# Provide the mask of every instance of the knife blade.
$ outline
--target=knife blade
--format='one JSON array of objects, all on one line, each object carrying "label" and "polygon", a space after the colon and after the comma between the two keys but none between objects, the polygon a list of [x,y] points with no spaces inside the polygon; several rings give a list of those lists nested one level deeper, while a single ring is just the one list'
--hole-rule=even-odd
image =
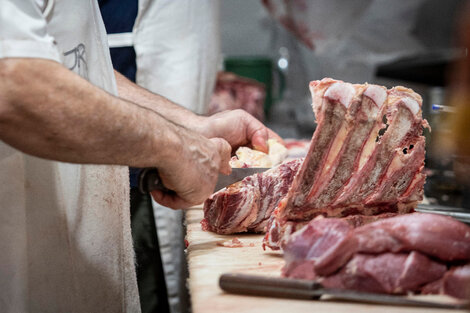
[{"label": "knife blade", "polygon": [[[154,190],[158,190],[162,191],[166,193],[174,193],[174,191],[169,189],[165,187],[162,181],[158,172],[157,168],[145,168],[140,171],[139,176],[139,190],[143,193],[147,193]],[[215,187],[214,192],[234,183],[242,180],[246,177],[259,173],[264,172],[270,168],[232,168],[232,173],[228,175],[219,174],[217,182]]]},{"label": "knife blade", "polygon": [[219,174],[218,179],[216,185],[214,189],[214,192],[219,190],[232,184],[242,180],[246,177],[249,176],[269,170],[271,168],[265,168],[258,167],[254,168],[232,168],[232,170],[231,174],[227,175]]},{"label": "knife blade", "polygon": [[321,284],[312,280],[295,279],[233,273],[225,273],[220,276],[219,281],[219,285],[222,290],[231,293],[249,295],[300,299],[309,300],[318,300],[325,295],[330,296],[335,299],[376,304],[382,304],[404,306],[453,309],[468,309],[470,304],[466,301],[457,303],[446,303],[407,298],[402,296],[363,292],[337,289],[323,288]]},{"label": "knife blade", "polygon": [[416,211],[418,212],[444,215],[452,217],[466,224],[470,225],[470,212],[462,208],[445,206],[434,204],[418,204]]}]

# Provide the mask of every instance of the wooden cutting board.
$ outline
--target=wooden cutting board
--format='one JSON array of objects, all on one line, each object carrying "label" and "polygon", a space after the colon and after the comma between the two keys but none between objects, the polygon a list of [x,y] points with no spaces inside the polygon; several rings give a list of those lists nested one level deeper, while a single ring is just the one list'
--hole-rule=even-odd
[{"label": "wooden cutting board", "polygon": [[[424,308],[417,308],[355,303],[340,301],[325,300],[317,301],[282,299],[237,295],[225,293],[219,288],[218,283],[219,276],[223,273],[230,272],[274,276],[279,277],[284,263],[280,252],[274,252],[270,250],[263,251],[261,246],[263,235],[244,234],[230,235],[220,235],[202,231],[200,223],[203,217],[202,207],[194,207],[187,210],[185,215],[187,228],[186,238],[187,242],[187,256],[189,271],[189,279],[188,283],[190,292],[193,313],[199,313],[264,312],[274,313],[308,312],[362,312],[419,312],[428,313],[451,312],[466,312],[468,311],[443,310]],[[451,297],[430,295],[415,297],[430,301],[447,302],[452,301]],[[243,247],[226,247],[231,243],[233,238],[237,238],[242,243]]]}]

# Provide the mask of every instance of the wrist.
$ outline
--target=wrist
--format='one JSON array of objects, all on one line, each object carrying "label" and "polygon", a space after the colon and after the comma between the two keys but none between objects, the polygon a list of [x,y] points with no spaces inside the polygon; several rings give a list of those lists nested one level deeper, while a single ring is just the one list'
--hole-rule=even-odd
[{"label": "wrist", "polygon": [[166,167],[170,163],[180,159],[179,157],[181,153],[182,147],[185,143],[184,136],[181,132],[182,128],[170,122],[166,122],[165,131],[156,134],[152,150],[155,151],[154,158],[155,162],[155,166],[158,168]]},{"label": "wrist", "polygon": [[210,123],[210,118],[206,116],[203,116],[194,114],[194,116],[192,117],[182,125],[188,129],[197,133],[204,136],[204,137],[211,138],[209,123]]}]

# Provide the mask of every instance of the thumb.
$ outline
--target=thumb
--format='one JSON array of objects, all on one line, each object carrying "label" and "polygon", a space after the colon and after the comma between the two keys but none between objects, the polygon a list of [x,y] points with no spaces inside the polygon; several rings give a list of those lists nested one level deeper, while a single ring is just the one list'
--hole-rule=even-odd
[{"label": "thumb", "polygon": [[220,158],[219,171],[223,174],[228,175],[232,172],[229,162],[231,158],[231,153],[232,149],[229,143],[225,140],[221,138],[211,138],[210,140],[216,145]]},{"label": "thumb", "polygon": [[251,139],[251,142],[254,149],[263,152],[268,153],[268,148],[267,144],[268,136],[268,132],[267,128],[262,127],[264,128],[260,128],[253,132]]}]

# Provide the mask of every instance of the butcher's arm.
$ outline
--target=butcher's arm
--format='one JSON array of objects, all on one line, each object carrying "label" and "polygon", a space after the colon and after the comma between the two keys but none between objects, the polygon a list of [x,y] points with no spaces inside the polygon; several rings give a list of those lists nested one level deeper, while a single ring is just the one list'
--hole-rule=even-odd
[{"label": "butcher's arm", "polygon": [[114,71],[118,88],[119,97],[139,104],[164,116],[168,119],[180,125],[194,125],[202,122],[204,118],[181,106],[176,104],[175,103],[160,95],[151,92],[146,89],[141,87],[127,79],[127,78],[118,72]]},{"label": "butcher's arm", "polygon": [[281,142],[283,142],[279,136],[255,118],[243,110],[235,110],[222,112],[208,117],[197,115],[181,106],[178,105],[159,95],[153,93],[133,83],[116,71],[115,72],[118,88],[119,96],[130,101],[138,103],[146,107],[159,113],[178,124],[183,125],[209,138],[220,137],[225,139],[231,144],[233,148],[244,145],[250,145],[259,150],[267,152],[267,139],[274,138]]},{"label": "butcher's arm", "polygon": [[[174,207],[178,207],[191,203],[198,203],[210,194],[211,190],[204,190],[201,176],[213,188],[219,169],[223,172],[229,172],[228,164],[230,146],[222,139],[210,140],[168,120],[152,110],[114,96],[96,87],[56,62],[39,59],[13,59],[0,59],[0,140],[26,153],[43,158],[76,163],[115,164],[137,167],[156,167],[161,169],[162,178],[167,187],[175,190],[180,197]],[[191,180],[200,190],[194,190],[195,186],[189,186]],[[177,178],[188,181],[187,186],[184,182],[179,182]]]}]

